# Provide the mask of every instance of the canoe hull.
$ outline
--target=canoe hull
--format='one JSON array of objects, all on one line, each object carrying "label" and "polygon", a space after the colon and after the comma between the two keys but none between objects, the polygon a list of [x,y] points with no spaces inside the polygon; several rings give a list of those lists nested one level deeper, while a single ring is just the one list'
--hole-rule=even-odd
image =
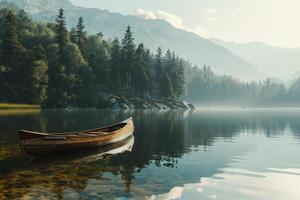
[{"label": "canoe hull", "polygon": [[[124,140],[133,135],[134,127],[133,121],[131,118],[118,124],[117,124],[106,127],[100,128],[97,130],[104,130],[111,127],[117,126],[122,123],[126,123],[123,127],[117,130],[107,133],[100,134],[96,136],[90,137],[76,137],[68,136],[72,134],[66,134],[58,137],[65,137],[65,139],[54,139],[56,138],[50,140],[45,138],[47,137],[43,135],[43,133],[41,137],[34,137],[30,139],[21,139],[22,152],[33,157],[40,157],[40,156],[78,151],[81,149],[92,149],[98,147],[104,146],[123,141]],[[87,131],[82,131],[77,133],[89,133],[91,130]]]}]

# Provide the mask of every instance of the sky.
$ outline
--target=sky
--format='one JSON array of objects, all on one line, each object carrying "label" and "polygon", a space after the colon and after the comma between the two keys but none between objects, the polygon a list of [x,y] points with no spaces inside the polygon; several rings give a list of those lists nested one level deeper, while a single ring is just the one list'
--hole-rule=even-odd
[{"label": "sky", "polygon": [[151,19],[164,19],[176,27],[193,32],[203,37],[220,39],[226,41],[232,41],[241,43],[254,41],[263,42],[274,46],[289,47],[291,48],[300,47],[300,0],[83,0],[70,0],[73,4],[85,7],[94,7],[124,14],[136,15],[140,17]]}]

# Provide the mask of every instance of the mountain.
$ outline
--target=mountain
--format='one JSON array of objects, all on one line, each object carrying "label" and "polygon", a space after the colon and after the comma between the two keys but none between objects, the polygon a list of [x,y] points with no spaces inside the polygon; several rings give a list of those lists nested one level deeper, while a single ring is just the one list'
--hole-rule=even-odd
[{"label": "mountain", "polygon": [[122,15],[118,13],[113,13],[106,10],[102,10],[93,8],[84,8],[72,5],[68,0],[4,0],[13,3],[24,9],[28,13],[35,19],[40,21],[53,22],[57,13],[57,8],[63,8],[65,11],[66,18],[69,28],[75,25],[80,15],[84,18],[87,30],[90,33],[97,33],[101,31],[106,38],[122,37],[127,25],[131,26],[137,43],[141,43],[142,42],[153,51],[156,51],[157,47],[161,47],[164,49],[172,49],[182,57],[188,59],[193,63],[201,67],[205,64],[210,65],[215,72],[219,74],[227,74],[245,80],[257,79],[262,77],[256,68],[249,62],[235,55],[225,48],[207,39],[205,39],[191,32],[188,32],[174,27],[166,21],[158,20],[143,19],[135,16],[127,15]]},{"label": "mountain", "polygon": [[[286,82],[290,82],[299,77],[300,69],[300,48],[286,48],[271,46],[263,43],[257,42],[244,43],[226,42],[219,40],[213,39],[215,40],[211,40],[216,44],[220,45],[234,53],[236,55],[242,58],[253,65],[261,72],[269,76],[273,76],[283,80]],[[297,74],[297,76],[294,75]]]}]

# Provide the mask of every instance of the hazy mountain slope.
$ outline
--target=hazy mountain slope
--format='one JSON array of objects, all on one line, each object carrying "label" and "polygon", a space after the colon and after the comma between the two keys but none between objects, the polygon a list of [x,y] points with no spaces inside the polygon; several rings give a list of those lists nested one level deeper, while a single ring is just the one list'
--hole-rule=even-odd
[{"label": "hazy mountain slope", "polygon": [[295,78],[294,75],[295,73],[300,71],[300,49],[295,49],[276,47],[257,42],[246,43],[242,44],[231,42],[225,42],[218,40],[212,40],[217,44],[222,46],[226,48],[235,54],[246,60],[256,66],[259,71],[270,76],[274,76],[287,81]]},{"label": "hazy mountain slope", "polygon": [[228,74],[246,80],[251,80],[254,76],[256,79],[261,77],[255,67],[248,62],[233,54],[225,48],[215,44],[209,40],[202,38],[195,34],[179,29],[175,28],[167,22],[160,20],[147,20],[132,16],[127,16],[105,10],[78,7],[73,5],[67,0],[8,0],[9,2],[13,2],[22,7],[36,19],[43,21],[53,21],[57,13],[57,9],[61,7],[65,9],[66,13],[66,17],[69,27],[74,26],[79,16],[82,16],[85,20],[86,27],[89,33],[103,32],[106,38],[121,37],[123,34],[127,25],[131,25],[137,42],[142,42],[152,50],[155,51],[160,46],[165,49],[168,48],[175,51],[181,56],[187,59],[190,59],[192,63],[197,64],[200,68],[205,64],[210,65],[214,71],[220,74]]}]

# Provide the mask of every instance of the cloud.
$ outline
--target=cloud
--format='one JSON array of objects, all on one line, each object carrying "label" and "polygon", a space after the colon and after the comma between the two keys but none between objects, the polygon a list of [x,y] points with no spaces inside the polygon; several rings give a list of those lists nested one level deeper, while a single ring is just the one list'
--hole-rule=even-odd
[{"label": "cloud", "polygon": [[194,33],[202,37],[206,38],[210,38],[210,36],[208,32],[200,25],[196,25],[195,27],[191,28],[187,28],[186,30]]},{"label": "cloud", "polygon": [[209,22],[216,22],[217,20],[217,18],[213,17],[208,17],[206,20]]},{"label": "cloud", "polygon": [[177,28],[182,29],[187,31],[192,32],[202,37],[209,38],[209,34],[208,33],[201,25],[197,25],[194,27],[189,27],[185,25],[181,17],[175,15],[161,10],[153,11],[146,10],[142,9],[136,9],[134,15],[140,17],[144,19],[151,19],[155,20],[156,19],[163,20],[169,23],[173,26]]},{"label": "cloud", "polygon": [[134,15],[145,19],[158,19],[166,21],[172,25],[177,28],[184,29],[184,24],[182,18],[173,14],[160,10],[155,11],[151,11],[140,9],[136,9]]},{"label": "cloud", "polygon": [[215,8],[210,8],[206,9],[205,13],[211,15],[216,13],[217,11],[217,9]]}]

